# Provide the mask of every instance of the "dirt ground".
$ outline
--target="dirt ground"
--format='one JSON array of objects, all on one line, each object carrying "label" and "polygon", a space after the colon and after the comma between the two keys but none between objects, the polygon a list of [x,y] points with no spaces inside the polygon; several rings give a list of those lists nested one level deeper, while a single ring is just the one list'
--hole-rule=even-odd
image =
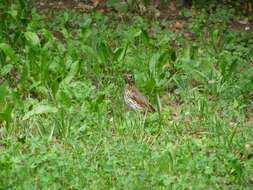
[{"label": "dirt ground", "polygon": [[[73,9],[82,12],[90,12],[96,10],[97,10],[105,14],[109,13],[111,10],[106,5],[106,0],[47,0],[45,3],[45,0],[38,0],[35,5],[37,10],[41,12],[45,12],[49,10],[55,9],[56,10]],[[182,8],[182,6],[178,7],[178,3],[177,5],[175,1],[171,1],[165,5],[164,4],[162,8],[157,8],[151,11],[154,11],[148,14],[155,14],[153,15],[159,19],[163,20],[161,19],[167,18],[174,21],[174,25],[169,29],[178,30],[184,29],[185,22],[187,22],[179,13]],[[230,29],[236,31],[241,31],[245,30],[249,31],[253,31],[253,22],[250,22],[246,20],[233,20],[230,24]],[[142,10],[146,8],[140,6],[140,10],[139,10],[138,14],[146,14],[142,12],[144,11]],[[155,0],[153,4],[158,5],[157,0]],[[190,9],[190,7],[183,7],[186,8]],[[188,35],[186,31],[186,33],[186,38]]]}]

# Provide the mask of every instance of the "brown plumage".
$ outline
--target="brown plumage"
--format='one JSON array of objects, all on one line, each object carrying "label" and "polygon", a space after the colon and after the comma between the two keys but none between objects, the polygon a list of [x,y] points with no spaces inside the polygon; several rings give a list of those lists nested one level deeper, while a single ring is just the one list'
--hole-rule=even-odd
[{"label": "brown plumage", "polygon": [[157,111],[155,109],[150,103],[141,93],[136,87],[135,88],[134,82],[135,84],[133,75],[129,74],[125,74],[124,77],[126,83],[124,95],[124,99],[127,105],[133,109],[135,110],[147,112],[153,112]]}]

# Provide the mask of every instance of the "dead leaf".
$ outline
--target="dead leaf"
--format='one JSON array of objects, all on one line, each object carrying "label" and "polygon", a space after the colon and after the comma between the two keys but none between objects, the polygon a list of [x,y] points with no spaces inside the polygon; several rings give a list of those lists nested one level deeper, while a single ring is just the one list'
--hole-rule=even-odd
[{"label": "dead leaf", "polygon": [[43,2],[39,2],[39,6],[44,6],[46,4]]},{"label": "dead leaf", "polygon": [[155,12],[155,18],[161,17],[160,16],[160,12],[161,11],[157,10]]},{"label": "dead leaf", "polygon": [[157,7],[160,5],[160,0],[155,0],[154,2],[154,6]]},{"label": "dead leaf", "polygon": [[238,23],[245,25],[249,24],[249,22],[248,18],[243,19],[245,20],[238,20]]},{"label": "dead leaf", "polygon": [[176,31],[181,30],[184,26],[184,22],[182,21],[176,21],[175,23],[170,25],[170,29],[174,31]]},{"label": "dead leaf", "polygon": [[169,5],[169,10],[174,11],[176,11],[177,10],[176,5],[176,1],[171,1]]},{"label": "dead leaf", "polygon": [[86,11],[91,10],[95,7],[88,5],[87,5],[81,2],[80,1],[77,5],[77,8],[81,10],[82,11]]},{"label": "dead leaf", "polygon": [[190,37],[190,33],[186,32],[183,34],[185,38],[189,39]]},{"label": "dead leaf", "polygon": [[180,30],[183,28],[184,24],[184,22],[176,21],[175,25],[174,23],[174,28]]},{"label": "dead leaf", "polygon": [[141,2],[139,5],[140,14],[143,15],[147,10],[145,6],[145,4],[144,6]]},{"label": "dead leaf", "polygon": [[253,125],[253,114],[248,114],[247,119],[245,123],[245,126],[248,127],[252,127]]},{"label": "dead leaf", "polygon": [[92,3],[94,7],[98,7],[97,6],[100,2],[100,0],[91,0]]}]

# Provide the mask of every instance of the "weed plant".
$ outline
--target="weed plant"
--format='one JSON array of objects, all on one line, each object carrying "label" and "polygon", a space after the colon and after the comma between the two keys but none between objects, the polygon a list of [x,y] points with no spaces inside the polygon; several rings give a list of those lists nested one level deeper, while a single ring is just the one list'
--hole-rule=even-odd
[{"label": "weed plant", "polygon": [[[181,32],[174,32],[161,26],[161,20],[148,20],[143,17],[126,15],[124,20],[95,11],[89,14],[80,13],[72,10],[56,11],[48,11],[47,15],[29,8],[27,1],[0,1],[0,142],[0,189],[253,189],[253,150],[252,111],[253,71],[252,65],[253,45],[253,36],[251,31],[230,31],[229,24],[233,17],[233,10],[225,9],[214,11],[211,16],[205,11],[191,11],[186,26],[193,37],[187,40]],[[125,71],[131,71],[135,76],[137,85],[141,90],[160,111],[147,117],[145,129],[140,123],[140,114],[128,110],[123,101],[124,84],[122,76]]]}]

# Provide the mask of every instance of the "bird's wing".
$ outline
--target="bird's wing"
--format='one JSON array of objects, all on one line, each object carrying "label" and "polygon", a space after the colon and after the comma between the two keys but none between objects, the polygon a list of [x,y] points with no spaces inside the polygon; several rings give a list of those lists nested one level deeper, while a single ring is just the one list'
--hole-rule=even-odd
[{"label": "bird's wing", "polygon": [[139,104],[144,107],[150,112],[154,112],[156,111],[154,107],[151,104],[141,93],[136,87],[132,86],[131,88],[132,88],[131,98],[134,100]]}]

